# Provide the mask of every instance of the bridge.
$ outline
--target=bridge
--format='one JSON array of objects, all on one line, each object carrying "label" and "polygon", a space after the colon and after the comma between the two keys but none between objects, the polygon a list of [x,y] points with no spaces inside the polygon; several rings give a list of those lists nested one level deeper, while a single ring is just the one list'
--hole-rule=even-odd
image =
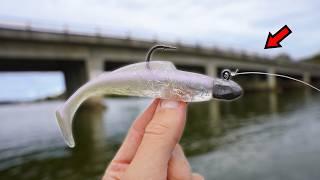
[{"label": "bridge", "polygon": [[[105,71],[110,71],[127,64],[144,60],[147,50],[152,46],[156,44],[167,44],[162,42],[136,40],[129,38],[114,38],[102,36],[100,34],[90,35],[77,34],[68,32],[57,32],[43,31],[26,28],[24,29],[19,29],[4,27],[0,27],[0,71],[62,71],[65,77],[66,91],[67,97],[71,94],[84,83],[90,79]],[[203,73],[214,77],[218,76],[220,71],[225,68],[238,69],[242,71],[259,71],[273,73],[279,73],[292,76],[303,80],[307,82],[319,83],[320,75],[320,66],[301,62],[281,61],[274,59],[257,55],[240,52],[225,51],[220,49],[197,46],[189,46],[179,43],[169,44],[178,47],[177,51],[173,51],[159,52],[154,55],[154,59],[165,60],[171,61],[180,69]],[[249,76],[238,79],[245,89],[275,89],[282,85],[287,85],[291,83],[274,77]]]}]

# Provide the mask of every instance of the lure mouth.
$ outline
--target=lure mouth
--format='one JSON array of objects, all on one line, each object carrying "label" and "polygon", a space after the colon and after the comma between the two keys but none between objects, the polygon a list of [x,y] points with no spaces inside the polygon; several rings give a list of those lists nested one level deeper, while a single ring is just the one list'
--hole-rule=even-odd
[{"label": "lure mouth", "polygon": [[213,85],[212,96],[214,99],[225,100],[234,100],[240,97],[243,93],[243,91],[240,85],[239,85],[235,82],[231,80],[217,79],[214,83]]}]

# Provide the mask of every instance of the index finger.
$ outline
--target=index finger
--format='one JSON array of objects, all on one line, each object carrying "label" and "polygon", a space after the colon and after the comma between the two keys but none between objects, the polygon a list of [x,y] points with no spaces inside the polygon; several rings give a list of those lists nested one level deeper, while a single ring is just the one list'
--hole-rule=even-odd
[{"label": "index finger", "polygon": [[143,113],[135,120],[130,128],[126,137],[123,143],[112,161],[114,162],[123,163],[130,163],[135,155],[136,152],[142,140],[142,138],[144,134],[145,128],[153,117],[155,111],[158,105],[159,101],[159,99],[155,99]]}]

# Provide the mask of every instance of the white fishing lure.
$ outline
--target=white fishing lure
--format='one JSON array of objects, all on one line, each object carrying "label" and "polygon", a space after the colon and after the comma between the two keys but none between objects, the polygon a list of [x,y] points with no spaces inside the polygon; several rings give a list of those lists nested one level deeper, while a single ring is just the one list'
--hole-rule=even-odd
[{"label": "white fishing lure", "polygon": [[83,102],[88,98],[95,95],[111,94],[131,96],[135,96],[175,100],[187,102],[195,102],[212,100],[212,98],[224,100],[232,100],[238,98],[242,93],[242,88],[236,83],[234,81],[210,77],[205,75],[178,70],[176,68],[171,62],[163,61],[155,61],[149,62],[153,50],[160,48],[171,48],[166,46],[154,46],[149,52],[147,56],[147,62],[138,63],[129,65],[108,73],[104,73],[88,82],[81,87],[56,111],[56,116],[61,130],[67,145],[74,148],[75,144],[72,132],[72,123],[74,115],[81,104]]}]

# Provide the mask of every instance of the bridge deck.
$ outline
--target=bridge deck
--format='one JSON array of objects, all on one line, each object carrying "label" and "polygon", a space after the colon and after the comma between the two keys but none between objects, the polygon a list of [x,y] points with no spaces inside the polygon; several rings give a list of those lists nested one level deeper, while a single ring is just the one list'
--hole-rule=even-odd
[{"label": "bridge deck", "polygon": [[[56,70],[63,71],[66,77],[66,83],[69,94],[89,79],[106,70],[111,70],[120,65],[134,62],[143,61],[148,48],[155,44],[161,44],[161,42],[155,42],[127,39],[93,36],[66,33],[48,32],[43,32],[35,30],[27,30],[4,28],[0,28],[0,71],[49,71]],[[284,74],[298,76],[308,81],[320,78],[320,66],[318,65],[291,61],[285,62],[265,57],[243,53],[239,53],[212,48],[207,48],[196,46],[187,46],[177,43],[172,45],[177,47],[178,51],[170,51],[156,53],[153,59],[168,60],[173,62],[179,67],[193,71],[204,72],[212,76],[217,76],[219,70],[223,68],[228,68],[244,70],[250,70],[281,73]],[[276,86],[275,79],[269,77],[266,84],[270,89]]]}]

